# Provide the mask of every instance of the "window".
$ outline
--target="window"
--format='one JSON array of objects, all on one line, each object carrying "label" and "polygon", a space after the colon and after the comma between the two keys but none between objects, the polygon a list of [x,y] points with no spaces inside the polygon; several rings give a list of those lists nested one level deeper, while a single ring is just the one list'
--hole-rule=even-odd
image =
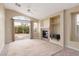
[{"label": "window", "polygon": [[76,14],[75,26],[75,31],[76,39],[79,40],[79,14]]},{"label": "window", "polygon": [[71,32],[72,30],[71,34],[72,36],[72,40],[77,41],[79,41],[79,14],[73,14],[71,22],[72,22],[72,27]]}]

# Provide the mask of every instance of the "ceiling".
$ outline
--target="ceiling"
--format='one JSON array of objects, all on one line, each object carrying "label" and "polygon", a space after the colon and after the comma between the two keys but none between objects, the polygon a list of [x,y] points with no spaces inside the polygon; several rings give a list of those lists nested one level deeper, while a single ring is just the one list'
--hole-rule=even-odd
[{"label": "ceiling", "polygon": [[[79,5],[78,3],[18,3],[22,6],[18,7],[15,3],[6,3],[4,4],[7,9],[11,9],[24,14],[35,18],[37,19],[41,19],[40,20],[45,18],[50,15],[56,12],[60,11],[64,9],[68,9],[73,7]],[[29,8],[31,11],[30,12],[26,10]]]}]

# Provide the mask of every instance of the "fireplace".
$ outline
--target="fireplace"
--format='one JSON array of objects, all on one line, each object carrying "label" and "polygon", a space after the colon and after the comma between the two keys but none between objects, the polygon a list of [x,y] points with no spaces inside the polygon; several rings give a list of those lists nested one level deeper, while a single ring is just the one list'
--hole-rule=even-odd
[{"label": "fireplace", "polygon": [[48,38],[48,31],[46,30],[42,30],[42,37],[44,38]]}]

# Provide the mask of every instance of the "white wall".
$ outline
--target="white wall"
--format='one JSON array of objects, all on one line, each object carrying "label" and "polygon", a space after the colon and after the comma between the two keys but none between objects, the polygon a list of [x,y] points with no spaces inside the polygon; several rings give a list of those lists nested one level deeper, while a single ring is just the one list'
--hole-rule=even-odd
[{"label": "white wall", "polygon": [[4,17],[5,19],[4,7],[1,3],[0,6],[0,53],[2,49],[3,49],[5,40],[5,21]]}]

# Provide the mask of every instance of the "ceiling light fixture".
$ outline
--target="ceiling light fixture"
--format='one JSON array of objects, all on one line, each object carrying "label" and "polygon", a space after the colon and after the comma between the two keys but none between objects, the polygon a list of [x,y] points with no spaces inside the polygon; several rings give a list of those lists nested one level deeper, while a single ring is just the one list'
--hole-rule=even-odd
[{"label": "ceiling light fixture", "polygon": [[31,9],[27,9],[28,12],[31,12]]},{"label": "ceiling light fixture", "polygon": [[31,4],[28,4],[27,8],[27,12],[29,13],[33,12],[31,10]]},{"label": "ceiling light fixture", "polygon": [[22,6],[18,3],[15,3],[16,6],[20,7]]}]

